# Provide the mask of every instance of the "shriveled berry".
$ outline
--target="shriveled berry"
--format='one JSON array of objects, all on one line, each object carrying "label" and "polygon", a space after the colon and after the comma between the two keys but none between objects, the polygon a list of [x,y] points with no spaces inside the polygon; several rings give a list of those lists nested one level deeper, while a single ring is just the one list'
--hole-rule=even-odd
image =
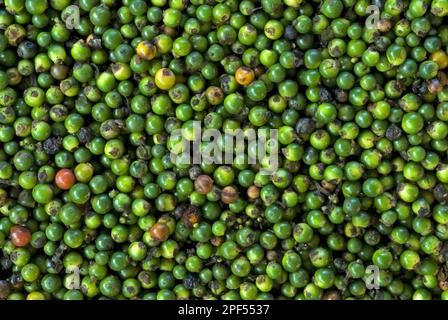
[{"label": "shriveled berry", "polygon": [[157,223],[153,225],[150,230],[150,234],[153,239],[159,241],[164,241],[168,238],[169,234],[169,229],[167,225],[163,223]]}]

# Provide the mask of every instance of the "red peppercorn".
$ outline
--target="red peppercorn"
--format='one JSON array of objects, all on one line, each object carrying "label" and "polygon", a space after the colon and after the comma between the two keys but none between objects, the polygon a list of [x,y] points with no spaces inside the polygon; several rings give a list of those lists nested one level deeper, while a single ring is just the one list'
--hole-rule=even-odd
[{"label": "red peppercorn", "polygon": [[62,169],[57,172],[57,173],[55,177],[55,182],[58,188],[63,190],[67,190],[71,188],[75,183],[76,181],[75,177],[73,173],[70,169]]},{"label": "red peppercorn", "polygon": [[257,187],[253,185],[248,188],[247,193],[248,197],[252,200],[259,198],[260,194],[260,189]]},{"label": "red peppercorn", "polygon": [[235,188],[231,186],[228,186],[221,190],[221,201],[226,204],[229,204],[235,202],[238,198],[238,192]]},{"label": "red peppercorn", "polygon": [[10,235],[12,243],[17,247],[21,247],[25,246],[30,242],[31,238],[31,233],[27,228],[20,226],[12,226],[10,230]]},{"label": "red peppercorn", "polygon": [[212,189],[213,185],[213,180],[207,175],[201,175],[197,177],[194,183],[195,190],[199,193],[201,194],[205,194],[209,193]]},{"label": "red peppercorn", "polygon": [[167,225],[163,223],[156,223],[151,227],[150,232],[150,234],[153,239],[159,241],[166,241],[169,235],[169,229]]},{"label": "red peppercorn", "polygon": [[321,299],[326,300],[341,300],[341,296],[339,292],[335,290],[331,290],[324,294],[323,298]]}]

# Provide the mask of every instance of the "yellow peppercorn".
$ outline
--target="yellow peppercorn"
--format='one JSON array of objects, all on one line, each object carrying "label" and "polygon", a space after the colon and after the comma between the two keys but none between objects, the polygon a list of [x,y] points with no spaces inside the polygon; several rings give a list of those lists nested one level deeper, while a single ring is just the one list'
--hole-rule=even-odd
[{"label": "yellow peppercorn", "polygon": [[29,300],[45,300],[45,296],[44,294],[40,292],[34,291],[35,292],[31,292],[27,295],[26,299]]},{"label": "yellow peppercorn", "polygon": [[136,49],[137,55],[146,60],[152,60],[155,56],[157,51],[156,46],[155,46],[151,43],[148,41],[143,41],[138,44]]},{"label": "yellow peppercorn", "polygon": [[447,67],[448,65],[448,55],[442,50],[438,50],[431,55],[431,59],[438,64],[439,68],[439,69],[443,69]]},{"label": "yellow peppercorn", "polygon": [[157,87],[163,90],[168,90],[172,88],[175,84],[176,82],[176,78],[174,74],[170,69],[166,68],[161,68],[156,72],[155,77],[155,83]]},{"label": "yellow peppercorn", "polygon": [[240,84],[246,86],[253,82],[255,75],[254,71],[252,69],[245,67],[241,67],[237,69],[235,75],[235,80]]}]

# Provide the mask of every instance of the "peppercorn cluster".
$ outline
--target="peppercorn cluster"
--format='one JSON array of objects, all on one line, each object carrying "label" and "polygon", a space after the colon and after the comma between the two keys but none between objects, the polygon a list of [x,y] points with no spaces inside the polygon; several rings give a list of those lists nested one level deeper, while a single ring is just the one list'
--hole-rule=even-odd
[{"label": "peppercorn cluster", "polygon": [[[20,300],[147,299],[295,299],[300,300],[379,299],[424,300],[448,298],[448,80],[446,72],[448,64],[448,0],[0,0],[0,299]],[[278,166],[270,175],[263,172],[272,165],[264,158],[251,165],[247,154],[234,146],[234,163],[178,163],[171,159],[180,142],[193,140],[195,121],[204,129],[251,131],[277,129]],[[201,151],[210,145],[202,141]]]}]

